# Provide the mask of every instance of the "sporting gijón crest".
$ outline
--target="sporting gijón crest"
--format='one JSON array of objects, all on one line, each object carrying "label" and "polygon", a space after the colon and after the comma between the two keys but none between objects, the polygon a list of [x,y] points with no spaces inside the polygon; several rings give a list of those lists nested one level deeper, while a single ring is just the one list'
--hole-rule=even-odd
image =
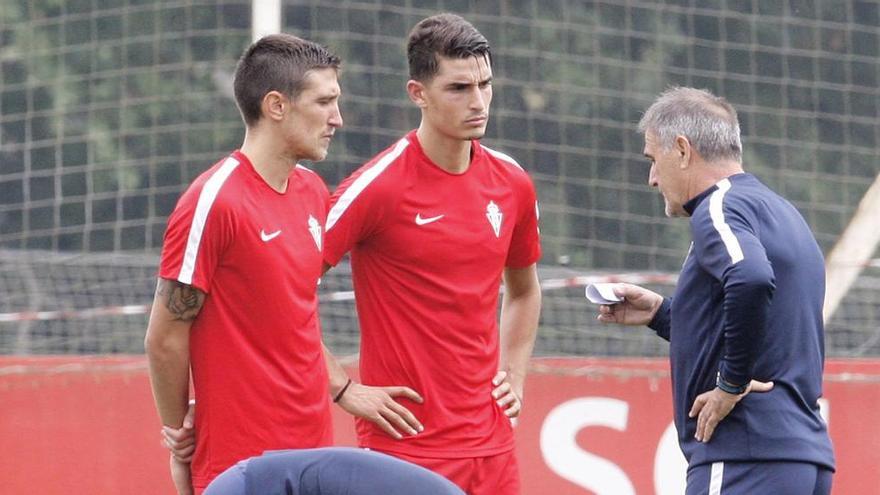
[{"label": "sporting gij\u00f3n crest", "polygon": [[486,208],[486,216],[493,229],[494,233],[496,237],[500,237],[500,231],[502,223],[503,218],[503,214],[498,205],[494,201],[490,201]]},{"label": "sporting gij\u00f3n crest", "polygon": [[309,215],[308,223],[309,227],[309,231],[311,234],[319,251],[323,250],[322,249],[322,227],[319,221],[311,215]]}]

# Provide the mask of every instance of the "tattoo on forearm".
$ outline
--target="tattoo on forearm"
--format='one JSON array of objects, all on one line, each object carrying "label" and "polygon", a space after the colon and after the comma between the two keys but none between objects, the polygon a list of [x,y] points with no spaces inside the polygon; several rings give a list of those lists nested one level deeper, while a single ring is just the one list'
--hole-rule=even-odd
[{"label": "tattoo on forearm", "polygon": [[167,308],[176,320],[185,321],[190,321],[194,320],[202,306],[205,295],[203,292],[192,286],[175,281],[161,279],[158,284],[157,289],[157,294],[160,295]]}]

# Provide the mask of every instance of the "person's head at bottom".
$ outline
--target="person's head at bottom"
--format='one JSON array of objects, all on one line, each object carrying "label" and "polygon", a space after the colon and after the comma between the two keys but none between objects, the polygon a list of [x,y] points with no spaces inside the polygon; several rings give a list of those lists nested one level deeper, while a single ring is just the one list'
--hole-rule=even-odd
[{"label": "person's head at bottom", "polygon": [[310,495],[314,494],[331,495],[339,494],[356,495],[403,495],[407,494],[430,495],[464,495],[463,491],[447,479],[422,467],[379,453],[358,449],[337,447],[333,448],[275,451],[242,461],[223,472],[205,490],[204,495],[246,495],[257,494]]}]

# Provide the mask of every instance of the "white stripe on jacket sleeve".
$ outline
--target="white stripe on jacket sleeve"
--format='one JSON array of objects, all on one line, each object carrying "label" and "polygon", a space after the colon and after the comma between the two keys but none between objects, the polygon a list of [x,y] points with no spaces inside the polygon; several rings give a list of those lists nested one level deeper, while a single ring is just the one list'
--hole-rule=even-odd
[{"label": "white stripe on jacket sleeve", "polygon": [[744,259],[744,255],[738,240],[725,220],[723,210],[723,199],[726,192],[730,189],[731,185],[729,179],[724,179],[717,184],[718,189],[710,195],[710,214],[714,227],[719,234],[724,244],[731,259],[731,263],[735,264]]}]

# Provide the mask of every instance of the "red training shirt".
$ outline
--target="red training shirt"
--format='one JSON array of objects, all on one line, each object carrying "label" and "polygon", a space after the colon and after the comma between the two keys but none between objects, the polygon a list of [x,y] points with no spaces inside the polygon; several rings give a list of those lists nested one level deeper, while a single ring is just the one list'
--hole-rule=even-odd
[{"label": "red training shirt", "polygon": [[504,267],[522,268],[534,264],[540,257],[536,196],[530,177],[512,158],[472,141],[472,163],[463,174],[450,174],[429,161],[413,131],[348,177],[334,193],[326,227],[324,261],[334,266],[346,252],[351,251],[352,274],[362,337],[360,361],[361,380],[375,386],[406,385],[418,391],[424,397],[424,405],[403,401],[425,426],[425,432],[396,441],[368,421],[356,420],[360,446],[418,456],[451,458],[488,456],[508,451],[514,447],[511,423],[491,397],[493,375],[497,372],[499,358],[498,297]]},{"label": "red training shirt", "polygon": [[237,151],[199,176],[182,196],[169,220],[163,247],[159,276],[194,286],[208,294],[191,328],[190,349],[193,382],[197,402],[195,424],[197,446],[192,463],[193,485],[199,489],[236,461],[274,449],[309,448],[332,444],[327,373],[322,352],[316,290],[322,267],[322,231],[329,200],[328,190],[318,175],[299,165],[290,173],[286,193],[275,192],[256,172],[246,156]]}]

